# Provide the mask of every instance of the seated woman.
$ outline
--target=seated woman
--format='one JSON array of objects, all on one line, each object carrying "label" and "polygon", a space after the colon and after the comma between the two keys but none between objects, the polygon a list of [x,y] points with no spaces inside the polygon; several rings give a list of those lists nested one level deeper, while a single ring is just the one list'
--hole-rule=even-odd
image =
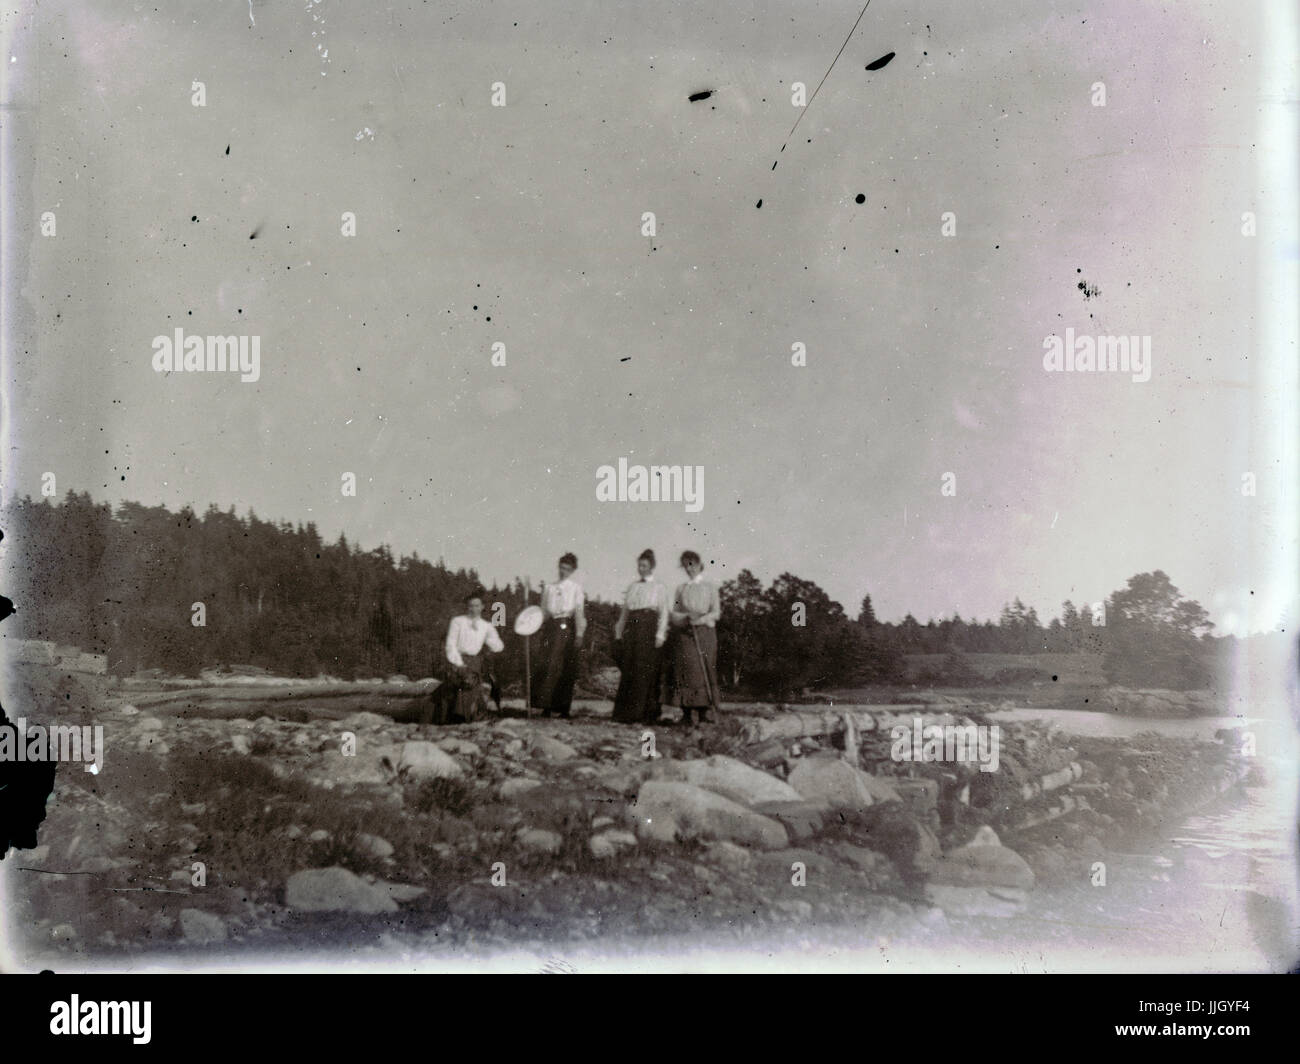
[{"label": "seated woman", "polygon": [[538,675],[532,686],[533,707],[542,709],[543,715],[569,718],[574,687],[578,672],[579,653],[586,630],[584,589],[571,578],[577,567],[577,557],[567,552],[558,561],[558,582],[545,586],[542,598],[542,606],[545,617],[538,657]]},{"label": "seated woman", "polygon": [[435,692],[425,712],[424,723],[444,724],[473,721],[486,713],[486,702],[482,689],[487,673],[484,646],[496,653],[503,651],[504,646],[493,625],[482,619],[484,592],[476,589],[465,598],[466,612],[451,619],[446,637],[442,667],[443,682]]},{"label": "seated woman", "polygon": [[720,597],[715,585],[703,579],[703,567],[699,555],[691,550],[681,554],[681,565],[690,579],[677,588],[671,615],[675,633],[672,656],[673,687],[670,702],[681,707],[683,725],[691,726],[693,709],[698,715],[699,724],[707,723],[706,713],[710,707],[716,706],[718,689],[716,669],[717,645],[715,626],[720,617]]},{"label": "seated woman", "polygon": [[614,706],[613,719],[622,722],[655,724],[659,719],[662,651],[667,635],[670,602],[667,588],[653,579],[655,556],[648,548],[637,559],[639,579],[628,586],[621,613],[614,627],[614,657],[622,672]]}]

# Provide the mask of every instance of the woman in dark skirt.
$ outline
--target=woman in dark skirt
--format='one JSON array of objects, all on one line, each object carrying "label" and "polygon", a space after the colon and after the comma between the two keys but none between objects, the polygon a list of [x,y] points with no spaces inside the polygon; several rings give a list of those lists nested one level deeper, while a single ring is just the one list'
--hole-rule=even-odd
[{"label": "woman in dark skirt", "polygon": [[485,646],[493,652],[502,652],[504,646],[493,625],[481,619],[484,592],[475,590],[466,599],[466,612],[450,621],[445,643],[441,685],[435,691],[425,713],[424,723],[446,724],[476,720],[487,711],[482,689],[487,669]]},{"label": "woman in dark skirt", "polygon": [[681,554],[681,564],[690,580],[678,586],[671,613],[674,635],[672,657],[673,681],[671,703],[682,707],[682,725],[692,725],[692,710],[698,714],[699,723],[707,723],[707,710],[716,703],[718,689],[716,669],[717,644],[715,626],[720,616],[720,598],[716,586],[703,579],[703,568],[699,555],[691,550]]},{"label": "woman in dark skirt", "polygon": [[622,672],[613,712],[613,720],[631,723],[657,723],[660,710],[660,679],[663,647],[666,641],[670,602],[667,588],[653,579],[655,556],[648,548],[638,558],[639,579],[628,587],[620,616],[614,627],[614,656]]},{"label": "woman in dark skirt", "polygon": [[559,582],[545,586],[542,597],[542,608],[545,615],[538,658],[538,674],[532,686],[534,708],[540,708],[547,717],[554,715],[569,719],[573,691],[578,672],[579,654],[586,628],[583,588],[572,579],[577,567],[576,555],[567,553],[559,559],[558,568]]}]

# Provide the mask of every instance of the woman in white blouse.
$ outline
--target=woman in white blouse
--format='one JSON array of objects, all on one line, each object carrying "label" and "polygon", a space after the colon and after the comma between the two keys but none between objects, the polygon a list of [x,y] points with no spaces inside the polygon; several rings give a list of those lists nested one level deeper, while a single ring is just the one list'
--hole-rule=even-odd
[{"label": "woman in white blouse", "polygon": [[542,709],[543,715],[569,718],[574,687],[578,672],[579,654],[586,628],[584,589],[572,578],[577,566],[577,557],[567,552],[558,561],[558,581],[545,586],[542,597],[542,607],[545,617],[537,662],[539,669],[538,676],[532,685],[533,707]]},{"label": "woman in white blouse", "polygon": [[474,721],[486,712],[486,702],[482,690],[486,669],[484,645],[493,652],[503,652],[504,646],[493,625],[482,619],[484,591],[476,590],[465,597],[466,612],[451,619],[444,646],[443,682],[435,692],[425,715],[426,725],[431,715],[435,724],[447,724],[459,721]]},{"label": "woman in white blouse", "polygon": [[721,612],[719,592],[714,584],[704,579],[702,561],[695,551],[685,551],[681,556],[681,564],[689,580],[678,586],[670,615],[675,632],[672,651],[673,679],[671,703],[682,707],[682,725],[691,726],[693,709],[698,715],[699,724],[707,723],[706,710],[716,706],[718,689],[716,669],[717,644],[715,628]]},{"label": "woman in white blouse", "polygon": [[656,724],[660,711],[660,680],[663,650],[668,630],[670,599],[668,587],[654,580],[655,556],[648,548],[639,556],[637,564],[639,579],[628,586],[620,615],[614,627],[615,659],[622,672],[613,712],[614,721]]}]

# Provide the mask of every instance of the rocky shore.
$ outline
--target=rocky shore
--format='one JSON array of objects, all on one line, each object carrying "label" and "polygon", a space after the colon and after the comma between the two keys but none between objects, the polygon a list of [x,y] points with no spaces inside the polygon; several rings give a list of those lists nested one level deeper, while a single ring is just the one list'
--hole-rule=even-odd
[{"label": "rocky shore", "polygon": [[321,718],[310,699],[244,700],[245,716],[201,715],[200,702],[148,698],[120,689],[81,691],[63,700],[59,722],[103,725],[106,751],[101,772],[61,763],[36,850],[10,852],[10,911],[30,934],[28,952],[87,961],[172,951],[221,953],[389,947],[430,951],[477,951],[528,943],[576,942],[712,931],[757,943],[776,931],[851,923],[867,935],[945,942],[954,919],[1015,919],[1036,892],[1086,882],[1098,857],[1231,788],[1251,770],[1229,735],[1210,743],[1145,733],[1135,741],[1069,739],[1038,722],[1002,724],[999,770],[982,773],[976,763],[901,762],[891,755],[891,729],[901,724],[988,726],[988,706],[932,697],[923,705],[818,708],[731,707],[706,730],[613,724],[606,704],[588,703],[571,722],[508,715],[477,723],[428,730],[408,721],[412,699],[388,715],[365,711]]}]

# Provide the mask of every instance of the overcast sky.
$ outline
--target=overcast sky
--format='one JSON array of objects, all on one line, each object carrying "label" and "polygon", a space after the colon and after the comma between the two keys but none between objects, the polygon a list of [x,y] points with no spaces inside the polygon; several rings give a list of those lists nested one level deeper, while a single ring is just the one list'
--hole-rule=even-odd
[{"label": "overcast sky", "polygon": [[[1161,568],[1226,631],[1294,622],[1295,315],[1270,325],[1296,274],[1295,206],[1276,197],[1278,113],[1294,124],[1295,80],[1256,4],[874,1],[784,153],[796,80],[813,92],[860,10],[858,0],[753,5],[717,2],[594,3],[116,3],[76,0],[10,19],[5,79],[9,244],[6,495],[39,494],[41,473],[100,499],[225,508],[319,526],[321,534],[476,568],[486,579],[553,578],[555,557],[573,549],[590,594],[617,595],[647,545],[675,581],[678,552],[694,547],[721,581],[749,567],[766,583],[786,569],[818,582],[853,615],[868,591],[880,617],[993,616],[1015,595],[1052,617],[1063,599],[1100,600],[1138,572]],[[260,336],[261,378],[153,372],[151,341],[180,325],[187,333]],[[619,460],[704,467],[704,505],[597,502],[596,469]],[[1151,337],[1152,377],[1045,372],[1043,339],[1065,333]],[[40,212],[56,212],[57,236],[39,235]],[[357,236],[340,235],[342,212],[356,212]],[[357,474],[357,497],[342,496],[343,473]],[[807,366],[791,366],[793,343],[806,344]],[[1257,236],[1242,236],[1245,211],[1257,213]],[[191,105],[194,80],[205,83],[206,107]],[[493,342],[506,344],[506,366],[491,365]],[[492,107],[493,82],[505,83],[506,106]]]}]

